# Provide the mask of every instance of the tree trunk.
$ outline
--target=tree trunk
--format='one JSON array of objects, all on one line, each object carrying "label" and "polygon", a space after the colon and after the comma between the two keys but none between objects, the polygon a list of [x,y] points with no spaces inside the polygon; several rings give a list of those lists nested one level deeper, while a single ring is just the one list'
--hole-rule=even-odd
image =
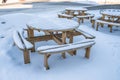
[{"label": "tree trunk", "polygon": [[6,0],[2,0],[2,3],[6,3],[8,1]]}]

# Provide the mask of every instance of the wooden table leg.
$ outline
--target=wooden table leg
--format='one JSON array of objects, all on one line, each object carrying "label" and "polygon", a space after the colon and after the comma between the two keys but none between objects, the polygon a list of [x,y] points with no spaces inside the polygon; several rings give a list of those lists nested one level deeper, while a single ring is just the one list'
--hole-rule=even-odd
[{"label": "wooden table leg", "polygon": [[[69,38],[69,40],[70,38],[69,43],[73,43],[73,35],[71,31],[69,34],[70,35]],[[70,52],[71,54],[76,55],[76,50]]]},{"label": "wooden table leg", "polygon": [[80,25],[81,21],[81,18],[78,18],[78,22]]},{"label": "wooden table leg", "polygon": [[[66,42],[66,32],[62,32],[62,43],[65,44]],[[62,54],[63,59],[64,58],[66,58],[65,53],[64,51]]]},{"label": "wooden table leg", "polygon": [[82,15],[85,15],[85,11],[82,11]]},{"label": "wooden table leg", "polygon": [[44,66],[46,69],[47,71],[49,69],[48,60],[49,57],[48,54],[45,54],[44,57]]},{"label": "wooden table leg", "polygon": [[86,48],[86,50],[85,57],[89,59],[90,55],[90,47]]},{"label": "wooden table leg", "polygon": [[[28,29],[28,40],[32,37],[34,37],[34,30],[29,28]],[[33,52],[35,52],[35,43],[32,41],[31,43],[33,44],[33,48],[30,50]]]}]

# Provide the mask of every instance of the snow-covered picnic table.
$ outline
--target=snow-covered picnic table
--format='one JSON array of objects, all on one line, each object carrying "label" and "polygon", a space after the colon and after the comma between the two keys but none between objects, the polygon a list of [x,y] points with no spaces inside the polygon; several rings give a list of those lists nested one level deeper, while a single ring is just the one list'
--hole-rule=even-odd
[{"label": "snow-covered picnic table", "polygon": [[[85,57],[88,58],[89,58],[90,53],[90,49],[95,43],[95,41],[90,39],[86,39],[82,41],[74,43],[73,42],[73,37],[77,35],[81,35],[86,36],[86,35],[91,38],[91,37],[94,38],[90,35],[89,35],[78,29],[79,25],[76,21],[66,19],[54,18],[49,17],[45,18],[41,17],[36,17],[38,18],[34,19],[27,23],[27,27],[29,28],[22,30],[16,30],[14,34],[13,35],[13,39],[15,43],[18,48],[23,51],[24,55],[24,62],[25,64],[30,63],[30,55],[29,57],[30,51],[36,51],[40,54],[43,54],[44,56],[44,65],[46,69],[49,69],[48,60],[49,57],[54,53],[62,53],[62,57],[65,58],[66,58],[65,52],[69,53],[71,55],[76,55],[76,50],[78,49],[82,49],[84,48],[86,52],[85,53]],[[41,46],[37,47],[37,50],[35,50],[35,42],[42,41],[46,41],[49,40],[53,40],[59,45],[53,45]],[[40,31],[42,31],[46,33],[45,35],[39,36],[34,36],[35,30]],[[24,30],[26,30],[28,35],[27,38],[24,38],[23,33],[24,35]],[[68,42],[66,41],[67,39],[69,40]]]},{"label": "snow-covered picnic table", "polygon": [[[95,44],[94,39],[91,44],[90,42],[88,41],[86,41],[81,43],[81,42],[74,45],[78,45],[76,46],[69,44],[71,43],[75,44],[73,42],[73,37],[77,35],[82,35],[83,33],[82,31],[78,30],[79,25],[76,21],[67,19],[59,18],[53,18],[49,17],[51,18],[46,17],[48,18],[44,18],[40,17],[42,18],[36,19],[34,21],[34,19],[29,22],[28,22],[27,26],[28,26],[27,32],[28,30],[28,40],[32,43],[34,47],[33,46],[32,51],[36,51],[35,48],[35,43],[36,41],[40,41],[42,40],[44,41],[49,40],[53,40],[59,45],[53,46],[54,45],[49,46],[45,47],[47,46],[39,46],[37,50],[39,53],[44,55],[44,67],[45,65],[46,69],[49,69],[48,60],[49,56],[54,53],[62,53],[62,57],[65,58],[66,58],[65,52],[67,52],[71,55],[75,55],[76,54],[76,50],[79,49],[84,48],[86,49],[86,53],[85,57],[89,59],[90,51],[91,46]],[[35,37],[34,34],[34,30],[42,31],[46,33],[47,34],[42,36],[38,37],[40,36]],[[86,43],[90,43],[89,45],[86,45]],[[44,47],[47,49],[40,49]],[[68,39],[69,41],[67,42],[66,40]],[[57,48],[60,46],[60,47],[58,50]],[[84,36],[86,35],[84,32]],[[50,49],[50,53],[49,51]],[[66,46],[67,45],[69,46]]]},{"label": "snow-covered picnic table", "polygon": [[[44,41],[52,39],[53,40],[57,43],[60,44],[66,44],[67,42],[66,43],[66,38],[69,38],[70,39],[69,42],[70,43],[74,42],[73,41],[73,37],[77,35],[81,35],[84,34],[82,35],[86,37],[84,38],[90,38],[92,37],[87,35],[83,32],[75,30],[79,27],[79,25],[76,21],[72,20],[65,19],[59,18],[50,18],[52,17],[48,18],[49,17],[45,18],[41,18],[43,17],[40,18],[31,20],[31,21],[27,23],[28,27],[28,40],[32,41],[34,46],[34,42],[37,41],[46,40]],[[43,35],[43,37],[41,37],[41,39],[37,37],[35,39],[34,30],[42,31],[45,32],[46,35]],[[33,51],[35,51],[35,48],[33,48]]]},{"label": "snow-covered picnic table", "polygon": [[115,11],[116,12],[112,11],[114,12],[109,11],[105,11],[100,13],[103,15],[109,16],[113,17],[120,18],[120,11],[117,12]]},{"label": "snow-covered picnic table", "polygon": [[83,7],[72,8],[68,7],[70,8],[66,8],[65,10],[67,14],[75,16],[81,15],[85,15],[85,13],[87,10],[87,9]]},{"label": "snow-covered picnic table", "polygon": [[97,31],[100,24],[103,28],[103,26],[104,24],[108,24],[109,29],[110,27],[110,32],[112,32],[112,27],[115,26],[120,26],[120,10],[113,10],[115,9],[111,10],[107,9],[109,10],[102,11],[100,12],[102,15],[102,17],[97,20],[96,19],[97,25],[96,29]]},{"label": "snow-covered picnic table", "polygon": [[84,19],[91,19],[95,16],[92,14],[90,14],[86,12],[88,9],[83,7],[75,7],[77,8],[73,7],[75,8],[71,7],[73,8],[69,7],[68,9],[67,7],[63,13],[59,13],[58,16],[60,18],[65,18],[72,19],[73,17],[77,17],[79,25],[82,20],[82,24],[84,21]]}]

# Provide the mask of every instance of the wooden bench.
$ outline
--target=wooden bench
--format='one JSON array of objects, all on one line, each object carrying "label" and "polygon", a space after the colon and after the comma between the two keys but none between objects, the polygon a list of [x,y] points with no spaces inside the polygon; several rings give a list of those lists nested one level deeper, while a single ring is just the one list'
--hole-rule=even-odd
[{"label": "wooden bench", "polygon": [[82,20],[82,24],[84,21],[84,19],[91,19],[95,16],[91,14],[87,14],[85,15],[77,16],[79,25]]},{"label": "wooden bench", "polygon": [[107,24],[110,29],[110,32],[112,32],[112,27],[115,26],[120,26],[120,23],[111,22],[103,20],[96,20],[97,25],[96,29],[98,32],[98,28],[100,24],[103,28],[104,23],[105,24]]},{"label": "wooden bench", "polygon": [[37,51],[39,52],[37,53],[44,55],[44,65],[47,71],[49,68],[48,62],[48,58],[49,58],[51,54],[53,54],[57,53],[57,54],[65,52],[70,52],[78,49],[85,48],[86,50],[86,52],[85,57],[88,58],[90,57],[90,50],[91,46],[95,44],[95,41],[91,39],[87,39],[77,42],[68,44],[58,45],[44,46],[38,47]]},{"label": "wooden bench", "polygon": [[63,13],[59,13],[58,16],[60,18],[64,18],[71,19],[75,16],[67,14]]},{"label": "wooden bench", "polygon": [[32,47],[33,49],[33,45],[23,37],[22,32],[18,31],[14,31],[13,34],[13,39],[15,44],[19,49],[23,51],[24,58],[24,62],[25,64],[30,63],[30,59],[29,50],[31,50]]},{"label": "wooden bench", "polygon": [[74,29],[81,34],[87,39],[94,39],[96,37],[91,34],[84,31],[77,28],[78,29]]}]

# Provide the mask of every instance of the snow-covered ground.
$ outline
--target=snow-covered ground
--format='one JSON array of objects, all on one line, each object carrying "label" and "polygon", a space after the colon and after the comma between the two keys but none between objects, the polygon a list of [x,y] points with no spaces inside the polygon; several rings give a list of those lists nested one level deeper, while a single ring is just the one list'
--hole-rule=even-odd
[{"label": "snow-covered ground", "polygon": [[[91,52],[90,59],[88,59],[84,58],[84,52],[86,52],[82,49],[78,51],[76,56],[71,56],[67,54],[67,58],[66,59],[62,59],[61,55],[55,54],[57,55],[52,55],[49,60],[50,70],[44,70],[43,65],[43,56],[37,53],[38,52],[32,53],[30,54],[31,58],[31,63],[29,64],[24,64],[23,61],[23,54],[13,43],[12,34],[14,30],[26,27],[26,23],[27,23],[31,20],[37,16],[42,17],[54,18],[57,17],[57,13],[62,10],[68,6],[63,6],[61,7],[56,5],[56,7],[52,8],[48,5],[44,5],[44,9],[43,6],[42,4],[42,8],[36,9],[18,11],[10,12],[9,14],[5,13],[5,15],[1,15],[0,18],[0,80],[120,80],[120,32],[120,28],[118,27],[113,27],[113,31],[114,32],[110,33],[108,27],[106,26],[103,28],[99,28],[99,31],[97,31],[91,27],[91,23],[87,20],[82,24],[79,27],[79,28],[96,36],[95,40],[96,44],[91,48]],[[56,43],[53,41],[43,41],[36,43],[37,46],[47,45],[51,45]],[[93,14],[94,12],[95,16],[99,16],[99,10],[88,11]],[[81,36],[78,36],[74,38],[74,42],[81,40]]]}]

